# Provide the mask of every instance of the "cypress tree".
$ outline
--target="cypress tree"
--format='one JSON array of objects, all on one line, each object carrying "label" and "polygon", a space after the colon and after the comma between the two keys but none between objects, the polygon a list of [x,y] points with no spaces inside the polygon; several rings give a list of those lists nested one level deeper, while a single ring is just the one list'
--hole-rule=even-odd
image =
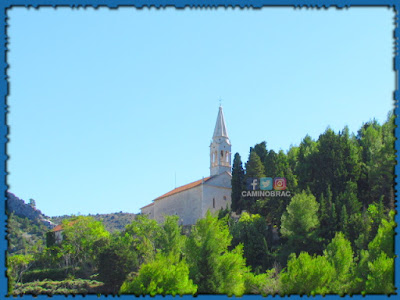
[{"label": "cypress tree", "polygon": [[248,162],[246,164],[246,178],[253,178],[251,177],[258,178],[265,177],[265,169],[260,159],[260,158],[255,151],[251,151],[250,153]]},{"label": "cypress tree", "polygon": [[[254,150],[250,152],[248,163],[247,161],[246,166],[246,173],[245,177],[246,179],[251,178],[258,178],[265,177],[265,169],[259,157]],[[253,210],[256,210],[255,206],[258,200],[254,197],[248,197],[243,199],[243,205],[246,211],[253,212]]]},{"label": "cypress tree", "polygon": [[243,205],[242,201],[241,192],[243,190],[244,184],[244,171],[239,153],[234,154],[234,158],[232,170],[232,189],[231,196],[232,202],[231,207],[232,211],[234,211],[238,213],[243,209]]},{"label": "cypress tree", "polygon": [[265,164],[268,153],[267,146],[265,141],[264,141],[260,143],[255,145],[253,149],[253,147],[250,148],[250,152],[254,151],[260,158],[260,159],[264,166],[265,168]]},{"label": "cypress tree", "polygon": [[347,212],[346,205],[343,205],[342,208],[340,217],[341,225],[340,223],[341,230],[346,237],[348,237],[348,222],[349,218]]},{"label": "cypress tree", "polygon": [[267,155],[264,163],[265,173],[266,176],[271,177],[275,177],[276,173],[276,166],[277,158],[277,154],[274,150],[270,150]]}]

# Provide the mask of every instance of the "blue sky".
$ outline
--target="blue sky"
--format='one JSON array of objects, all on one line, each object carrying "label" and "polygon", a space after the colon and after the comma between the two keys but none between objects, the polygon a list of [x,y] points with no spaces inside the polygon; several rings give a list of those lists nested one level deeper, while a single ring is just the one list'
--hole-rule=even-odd
[{"label": "blue sky", "polygon": [[249,9],[142,9],[126,8],[112,9],[30,8],[14,7],[8,11],[8,53],[10,92],[8,99],[10,135],[7,150],[9,155],[7,180],[10,192],[25,200],[35,199],[39,208],[47,215],[105,213],[122,211],[136,213],[153,199],[175,187],[175,175],[177,187],[209,175],[209,147],[221,98],[233,153],[239,152],[245,162],[250,147],[266,139],[269,149],[287,151],[291,144],[298,145],[307,133],[315,139],[329,126],[337,131],[347,125],[354,133],[364,122],[374,118],[383,123],[392,107],[395,76],[393,71],[394,39],[394,11],[388,8],[312,9],[277,8]]}]

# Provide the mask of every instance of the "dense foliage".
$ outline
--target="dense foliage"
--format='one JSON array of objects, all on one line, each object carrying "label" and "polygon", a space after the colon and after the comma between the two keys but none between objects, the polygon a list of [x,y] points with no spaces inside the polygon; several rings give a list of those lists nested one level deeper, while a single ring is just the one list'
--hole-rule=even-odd
[{"label": "dense foliage", "polygon": [[15,215],[13,213],[8,216],[7,224],[7,228],[8,236],[7,234],[8,246],[8,253],[13,254],[29,254],[33,253],[42,247],[45,243],[46,238],[46,233],[49,229],[39,221],[33,221],[27,218],[23,218]]},{"label": "dense foliage", "polygon": [[[234,155],[232,174],[232,210],[226,209],[215,215],[208,213],[188,230],[179,225],[177,216],[167,216],[162,225],[140,214],[122,229],[109,233],[100,219],[80,216],[63,220],[62,240],[50,239],[46,247],[26,247],[26,251],[10,248],[7,258],[10,294],[43,294],[76,292],[81,293],[94,292],[99,293],[149,295],[218,294],[239,295],[248,294],[361,294],[394,294],[394,192],[393,188],[395,159],[394,144],[394,117],[390,116],[383,126],[374,121],[364,124],[356,135],[350,135],[347,128],[338,133],[328,128],[316,141],[307,135],[299,146],[293,146],[287,152],[268,150],[265,141],[250,148],[248,161],[243,163],[239,154]],[[244,197],[241,193],[246,187],[246,178],[265,177],[285,177],[292,197]],[[17,238],[23,238],[23,229],[33,233],[38,230],[31,224],[19,225],[12,217],[9,229],[13,235],[10,239],[12,245],[17,244]],[[38,241],[43,238],[39,230]]]}]

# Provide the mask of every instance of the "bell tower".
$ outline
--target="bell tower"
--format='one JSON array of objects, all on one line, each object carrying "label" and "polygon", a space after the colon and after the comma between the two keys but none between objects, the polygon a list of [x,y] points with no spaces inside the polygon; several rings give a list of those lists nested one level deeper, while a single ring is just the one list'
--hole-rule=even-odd
[{"label": "bell tower", "polygon": [[228,136],[225,122],[223,113],[222,106],[220,106],[212,140],[210,147],[210,176],[218,175],[226,171],[231,172],[231,144]]}]

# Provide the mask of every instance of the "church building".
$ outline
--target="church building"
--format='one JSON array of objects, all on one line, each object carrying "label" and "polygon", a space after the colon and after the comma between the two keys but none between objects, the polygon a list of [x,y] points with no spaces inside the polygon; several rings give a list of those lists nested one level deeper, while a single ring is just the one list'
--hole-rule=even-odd
[{"label": "church building", "polygon": [[141,208],[141,213],[149,216],[149,218],[154,219],[161,223],[166,215],[178,215],[180,225],[194,225],[198,219],[203,218],[208,210],[214,212],[231,206],[231,144],[228,136],[222,108],[220,105],[212,141],[210,147],[210,176],[176,188],[156,198],[149,204]]}]

